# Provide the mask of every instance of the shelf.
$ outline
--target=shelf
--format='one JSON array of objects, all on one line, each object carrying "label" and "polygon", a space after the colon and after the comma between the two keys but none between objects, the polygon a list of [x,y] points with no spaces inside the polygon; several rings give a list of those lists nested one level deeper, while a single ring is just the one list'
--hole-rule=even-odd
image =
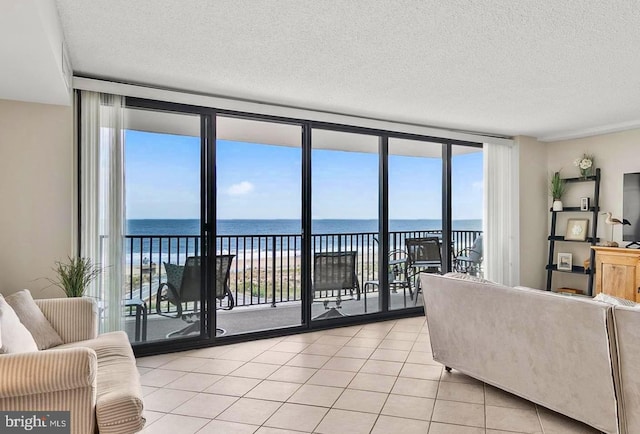
[{"label": "shelf", "polygon": [[595,175],[584,178],[580,177],[570,178],[565,178],[563,179],[565,183],[587,182],[592,181],[596,181],[597,177]]},{"label": "shelf", "polygon": [[548,270],[561,272],[578,274],[582,274],[586,275],[590,274],[587,272],[590,270],[585,271],[585,268],[580,266],[573,266],[571,271],[559,270],[557,269],[557,265],[555,264],[553,265],[547,265],[546,268]]},{"label": "shelf", "polygon": [[[558,241],[569,242],[590,243],[594,242],[592,237],[585,238],[587,239],[585,240],[565,240],[565,236],[550,236],[549,235],[548,240]],[[597,238],[596,237],[595,242],[599,242],[600,240],[601,239]]]},{"label": "shelf", "polygon": [[596,212],[600,210],[598,206],[598,208],[592,207],[590,207],[588,211],[584,211],[579,208],[581,207],[564,207],[562,211],[554,211],[551,207],[548,211],[555,212]]}]

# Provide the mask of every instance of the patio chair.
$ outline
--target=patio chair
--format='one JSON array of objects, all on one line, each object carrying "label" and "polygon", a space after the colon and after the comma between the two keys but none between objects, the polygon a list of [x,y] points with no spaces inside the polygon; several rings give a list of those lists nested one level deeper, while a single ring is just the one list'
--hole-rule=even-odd
[{"label": "patio chair", "polygon": [[458,272],[465,273],[475,276],[481,276],[482,272],[481,266],[483,261],[483,236],[479,235],[474,241],[473,245],[469,248],[463,249],[457,252],[454,261],[454,270]]},{"label": "patio chair", "polygon": [[[402,288],[404,293],[406,308],[406,291],[407,289],[411,290],[406,274],[406,266],[407,260],[406,251],[402,249],[396,249],[389,252],[388,271],[388,284],[392,293],[397,293],[398,288]],[[380,280],[369,280],[364,282],[363,286],[364,304],[364,310],[367,314],[367,304],[366,299],[369,288],[372,288],[373,293],[380,285]]]},{"label": "patio chair", "polygon": [[[167,277],[167,281],[161,283],[157,291],[156,306],[156,312],[160,315],[175,318],[180,318],[189,324],[185,328],[169,333],[167,338],[179,335],[183,336],[200,331],[200,313],[198,309],[198,304],[201,300],[201,257],[188,257],[184,266],[164,262]],[[221,308],[228,311],[235,306],[233,296],[228,285],[229,276],[231,264],[235,255],[217,255],[216,260],[216,286],[215,298],[221,302],[226,296],[227,306]],[[162,312],[160,304],[164,301],[176,306],[176,316]],[[194,303],[193,313],[185,315],[182,304],[190,302]],[[222,328],[215,331],[225,333]]]},{"label": "patio chair", "polygon": [[[441,273],[442,267],[441,244],[440,238],[436,237],[427,237],[423,238],[409,238],[405,239],[405,244],[407,252],[406,274],[408,283],[410,287],[410,296],[414,301],[414,305],[417,305],[418,297],[418,293],[421,292],[420,284],[420,280],[416,278],[419,273]],[[415,293],[411,293],[411,280],[414,280]]]},{"label": "patio chair", "polygon": [[[335,252],[315,253],[314,258],[313,281],[313,302],[322,302],[326,310],[324,313],[313,318],[314,320],[332,318],[344,316],[340,311],[342,301],[353,299],[354,289],[358,298],[360,297],[360,289],[356,272],[356,260],[357,252],[353,251],[347,251],[345,252]],[[336,303],[335,308],[327,306],[332,302]],[[349,292],[349,296],[342,296],[345,291]]]}]

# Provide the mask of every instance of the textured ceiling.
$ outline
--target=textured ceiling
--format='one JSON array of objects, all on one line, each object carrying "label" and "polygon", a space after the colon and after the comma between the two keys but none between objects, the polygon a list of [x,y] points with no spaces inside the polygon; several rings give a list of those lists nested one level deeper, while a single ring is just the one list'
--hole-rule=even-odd
[{"label": "textured ceiling", "polygon": [[449,0],[445,1],[353,0],[204,1],[200,0],[58,0],[57,3],[75,74],[84,75],[375,118],[506,135],[529,135],[545,139],[640,126],[640,2],[633,0]]}]

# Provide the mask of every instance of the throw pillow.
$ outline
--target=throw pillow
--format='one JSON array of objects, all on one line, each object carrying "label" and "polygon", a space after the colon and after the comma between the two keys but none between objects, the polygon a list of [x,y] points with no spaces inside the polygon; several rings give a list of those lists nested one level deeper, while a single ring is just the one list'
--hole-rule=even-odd
[{"label": "throw pillow", "polygon": [[11,306],[22,323],[32,335],[37,345],[39,350],[42,350],[63,344],[63,340],[51,325],[33,299],[29,290],[26,289],[10,295],[6,297],[6,302]]},{"label": "throw pillow", "polygon": [[0,354],[4,353],[7,354],[29,352],[34,352],[39,350],[32,336],[26,328],[20,321],[15,312],[0,294],[0,329],[2,345],[0,348]]},{"label": "throw pillow", "polygon": [[638,306],[638,304],[630,300],[620,298],[603,293],[599,293],[598,295],[594,297],[594,300],[604,302],[613,305],[621,306],[634,307]]}]

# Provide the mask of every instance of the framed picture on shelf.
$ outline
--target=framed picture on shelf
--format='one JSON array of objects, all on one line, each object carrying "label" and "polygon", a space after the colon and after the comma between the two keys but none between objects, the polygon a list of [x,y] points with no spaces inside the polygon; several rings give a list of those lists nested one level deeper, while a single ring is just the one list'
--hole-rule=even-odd
[{"label": "framed picture on shelf", "polygon": [[567,223],[567,228],[565,236],[565,240],[572,241],[586,241],[588,229],[589,219],[569,219]]},{"label": "framed picture on shelf", "polygon": [[582,197],[580,201],[580,210],[583,211],[589,211],[590,205],[590,198],[588,197]]},{"label": "framed picture on shelf", "polygon": [[561,271],[571,271],[572,269],[572,254],[570,253],[558,253],[557,269]]}]

